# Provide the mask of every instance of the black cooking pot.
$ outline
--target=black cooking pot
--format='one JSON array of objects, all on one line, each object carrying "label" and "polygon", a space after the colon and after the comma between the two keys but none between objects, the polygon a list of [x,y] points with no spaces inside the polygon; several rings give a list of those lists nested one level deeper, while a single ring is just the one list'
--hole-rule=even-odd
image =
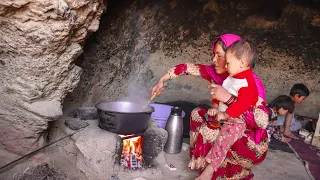
[{"label": "black cooking pot", "polygon": [[99,123],[99,127],[103,129],[114,133],[127,135],[130,134],[134,134],[143,133],[148,127],[149,122],[152,112],[154,112],[154,108],[151,106],[147,106],[142,111],[143,105],[125,101],[107,102],[99,102],[96,106],[98,111]]}]

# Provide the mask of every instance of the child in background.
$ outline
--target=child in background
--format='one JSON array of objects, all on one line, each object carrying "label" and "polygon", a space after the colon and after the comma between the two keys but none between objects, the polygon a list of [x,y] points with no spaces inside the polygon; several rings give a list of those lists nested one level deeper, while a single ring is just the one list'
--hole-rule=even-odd
[{"label": "child in background", "polygon": [[246,126],[245,120],[242,115],[247,112],[252,111],[258,100],[258,92],[252,72],[251,67],[254,65],[257,58],[257,49],[249,42],[245,40],[240,40],[229,47],[226,53],[226,60],[227,62],[226,67],[230,75],[223,83],[222,86],[234,97],[225,104],[220,101],[218,108],[214,108],[215,105],[207,112],[209,116],[216,116],[216,121],[225,120],[224,124],[221,127],[220,131],[212,148],[206,157],[206,161],[213,167],[214,171],[219,168],[226,155],[226,154],[229,149],[239,138],[243,136]]},{"label": "child in background", "polygon": [[[296,119],[293,113],[294,112],[290,112],[285,115],[281,115],[277,116],[276,126],[280,126],[280,133],[281,131],[285,137],[290,138],[296,139],[298,138],[294,135],[293,135],[291,131],[297,131],[301,129],[302,127],[301,123],[298,121]],[[295,104],[299,104],[303,102],[305,99],[305,98],[309,96],[309,89],[303,84],[296,84],[291,88],[290,92],[290,96],[293,101]]]},{"label": "child in background", "polygon": [[268,106],[269,114],[270,115],[269,118],[270,122],[267,128],[268,135],[269,141],[270,143],[272,137],[286,143],[290,141],[290,138],[285,137],[281,131],[280,130],[280,126],[276,124],[277,118],[279,116],[284,116],[288,114],[289,113],[293,113],[294,111],[294,102],[291,98],[291,97],[284,95],[280,95],[271,102],[270,103]]}]

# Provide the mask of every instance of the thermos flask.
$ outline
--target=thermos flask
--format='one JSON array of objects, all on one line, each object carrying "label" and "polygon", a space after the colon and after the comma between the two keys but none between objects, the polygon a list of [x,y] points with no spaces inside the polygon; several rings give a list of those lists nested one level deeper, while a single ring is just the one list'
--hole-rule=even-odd
[{"label": "thermos flask", "polygon": [[171,110],[170,116],[169,116],[166,124],[165,129],[168,133],[168,138],[166,143],[164,147],[164,151],[167,153],[172,154],[176,154],[181,152],[183,136],[183,126],[182,109],[178,107],[173,107]]}]

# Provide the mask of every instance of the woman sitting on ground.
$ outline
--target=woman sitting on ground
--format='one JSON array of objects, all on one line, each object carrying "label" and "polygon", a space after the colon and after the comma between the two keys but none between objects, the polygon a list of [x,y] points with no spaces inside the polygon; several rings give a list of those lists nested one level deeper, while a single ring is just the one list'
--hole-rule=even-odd
[{"label": "woman sitting on ground", "polygon": [[[253,113],[246,114],[251,121],[247,122],[247,133],[234,143],[226,155],[221,165],[212,175],[212,179],[224,178],[243,179],[251,179],[253,176],[251,169],[254,165],[261,163],[265,159],[268,146],[268,137],[265,129],[268,123],[268,119],[267,110],[264,102],[265,100],[265,93],[263,84],[259,78],[253,73],[252,74],[258,90],[259,99]],[[232,105],[231,98],[233,102],[237,100],[221,86],[223,82],[229,75],[226,68],[226,63],[225,54],[228,47],[242,38],[233,34],[226,34],[217,38],[213,43],[212,48],[214,56],[213,57],[213,61],[214,65],[190,64],[192,63],[181,64],[171,69],[157,82],[152,91],[151,95],[160,94],[163,90],[163,83],[168,80],[175,78],[181,75],[187,75],[200,76],[210,82],[213,81],[217,84],[211,84],[210,86],[212,94],[212,98],[225,103],[229,101]],[[197,169],[201,172],[204,170],[203,174],[198,178],[205,179],[207,175],[211,173],[213,169],[207,160],[211,158],[207,156],[219,132],[220,127],[213,127],[206,122],[205,115],[207,113],[207,109],[197,108],[192,111],[190,123],[190,158],[189,167],[192,169]]]}]

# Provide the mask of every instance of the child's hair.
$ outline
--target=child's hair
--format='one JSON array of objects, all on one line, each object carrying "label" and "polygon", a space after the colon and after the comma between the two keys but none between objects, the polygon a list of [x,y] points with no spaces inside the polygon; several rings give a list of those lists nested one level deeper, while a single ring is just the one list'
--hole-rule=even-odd
[{"label": "child's hair", "polygon": [[281,95],[279,96],[272,101],[270,102],[268,106],[271,108],[275,108],[276,110],[277,111],[282,108],[285,110],[289,110],[288,111],[291,115],[294,111],[294,102],[289,96],[285,95]]},{"label": "child's hair", "polygon": [[309,96],[309,90],[305,85],[301,83],[302,84],[296,84],[291,88],[290,92],[290,96],[294,96],[294,95],[298,94],[299,97],[303,96],[307,96],[305,97]]},{"label": "child's hair", "polygon": [[252,69],[254,68],[257,58],[258,52],[257,48],[249,41],[243,39],[236,42],[229,47],[228,50],[229,51],[238,59],[242,59],[246,60]]}]

